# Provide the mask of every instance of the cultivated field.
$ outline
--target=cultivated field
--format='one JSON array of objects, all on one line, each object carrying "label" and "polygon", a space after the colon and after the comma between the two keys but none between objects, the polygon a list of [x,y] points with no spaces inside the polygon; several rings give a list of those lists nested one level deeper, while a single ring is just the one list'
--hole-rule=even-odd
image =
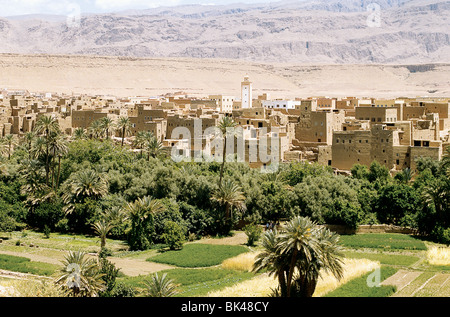
[{"label": "cultivated field", "polygon": [[[143,290],[143,281],[155,272],[167,273],[179,286],[179,296],[187,297],[196,296],[231,297],[262,297],[269,296],[272,289],[277,286],[276,280],[265,273],[257,274],[251,272],[253,261],[259,250],[259,245],[251,248],[246,245],[246,235],[238,230],[232,237],[222,238],[209,238],[187,243],[181,251],[158,252],[158,248],[140,252],[129,252],[123,241],[107,240],[107,244],[114,254],[107,258],[120,269],[119,282],[133,287],[139,291]],[[419,240],[406,235],[394,234],[360,234],[343,237],[345,272],[343,280],[339,281],[324,273],[317,286],[315,296],[345,296],[441,297],[450,296],[450,263],[447,257],[448,248]],[[99,249],[99,239],[95,237],[62,235],[53,233],[48,240],[40,233],[27,231],[2,234],[3,240],[0,244],[0,295],[5,296],[43,296],[56,292],[50,283],[52,276],[61,266],[61,261],[68,250],[82,250],[94,256]],[[45,280],[45,284],[29,284],[22,281],[29,280]],[[377,272],[381,272],[377,283]]]}]

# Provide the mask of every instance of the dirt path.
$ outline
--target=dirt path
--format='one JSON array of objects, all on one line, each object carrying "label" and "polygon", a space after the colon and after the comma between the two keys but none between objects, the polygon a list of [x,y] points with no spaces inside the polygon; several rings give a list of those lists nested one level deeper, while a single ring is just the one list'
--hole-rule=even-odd
[{"label": "dirt path", "polygon": [[[133,276],[146,275],[163,270],[175,268],[174,266],[150,262],[140,258],[132,258],[108,257],[109,260],[124,274],[128,276]],[[0,250],[0,254],[5,254],[14,256],[27,257],[32,261],[48,263],[57,265],[61,265],[61,263],[64,259],[64,251],[59,255],[52,256],[52,257],[30,252],[17,252]],[[247,237],[244,232],[236,232],[233,236],[219,239],[213,238],[205,238],[192,243],[212,244],[233,245],[244,245],[247,241]]]}]

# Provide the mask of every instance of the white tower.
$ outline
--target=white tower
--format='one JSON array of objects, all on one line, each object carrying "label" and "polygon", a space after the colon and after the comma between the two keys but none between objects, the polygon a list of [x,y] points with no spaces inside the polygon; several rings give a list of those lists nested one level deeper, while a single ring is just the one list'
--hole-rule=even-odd
[{"label": "white tower", "polygon": [[249,76],[245,74],[244,80],[241,84],[241,108],[251,108],[252,106],[252,82],[249,81]]}]

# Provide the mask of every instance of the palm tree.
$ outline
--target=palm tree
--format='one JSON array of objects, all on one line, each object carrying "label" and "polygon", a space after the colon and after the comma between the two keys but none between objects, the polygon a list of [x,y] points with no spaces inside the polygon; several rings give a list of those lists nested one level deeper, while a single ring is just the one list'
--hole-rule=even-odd
[{"label": "palm tree", "polygon": [[91,123],[89,127],[89,133],[91,136],[91,138],[97,139],[102,137],[104,131],[100,120],[96,120],[92,122]]},{"label": "palm tree", "polygon": [[124,139],[126,136],[131,134],[131,127],[132,127],[130,119],[127,117],[120,117],[117,123],[116,127],[121,133],[121,138],[122,138],[121,142],[121,146],[123,146],[124,142]]},{"label": "palm tree", "polygon": [[445,222],[446,214],[449,210],[448,206],[450,206],[450,182],[448,179],[444,181],[440,179],[434,179],[431,183],[424,187],[422,194],[424,204],[430,208],[435,210],[437,216],[437,220],[441,223]]},{"label": "palm tree", "polygon": [[67,186],[64,191],[62,198],[64,203],[66,204],[65,209],[66,213],[70,213],[74,210],[76,202],[83,202],[87,198],[92,198],[96,199],[102,197],[108,193],[108,182],[104,175],[98,173],[94,170],[87,169],[79,171],[71,175],[71,178],[67,182]]},{"label": "palm tree", "polygon": [[446,171],[449,176],[450,174],[450,147],[449,145],[446,149],[441,162],[441,166],[445,173]]},{"label": "palm tree", "polygon": [[4,147],[8,156],[8,160],[10,159],[12,152],[12,151],[17,144],[14,135],[10,134],[8,134],[1,139],[1,143],[5,144],[4,145]]},{"label": "palm tree", "polygon": [[99,235],[101,243],[101,249],[104,249],[106,245],[106,238],[109,232],[112,228],[112,226],[109,222],[104,220],[100,220],[100,221],[95,222],[92,226],[95,232]]},{"label": "palm tree", "polygon": [[135,144],[146,151],[147,153],[147,159],[150,160],[150,157],[156,158],[161,152],[163,147],[161,142],[157,140],[157,139],[151,131],[139,131],[136,137]]},{"label": "palm tree", "polygon": [[78,127],[80,128],[75,129],[73,133],[73,139],[78,140],[86,139],[87,137],[86,130],[84,128]]},{"label": "palm tree", "polygon": [[245,203],[244,205],[245,197],[240,186],[230,179],[227,179],[214,191],[212,196],[212,200],[217,201],[224,209],[224,219],[225,227],[224,229],[228,230],[231,228],[233,217],[233,208],[235,208],[242,211],[245,210]]},{"label": "palm tree", "polygon": [[102,134],[106,135],[106,139],[109,139],[110,133],[114,125],[114,123],[112,119],[108,117],[104,117],[100,119],[100,125],[102,130]]},{"label": "palm tree", "polygon": [[410,183],[413,178],[414,174],[414,171],[409,168],[405,168],[394,177],[399,180],[401,182],[406,184]]},{"label": "palm tree", "polygon": [[56,193],[44,182],[45,174],[42,170],[42,164],[40,161],[33,159],[26,159],[21,162],[19,169],[21,182],[24,184],[21,187],[21,193],[27,197],[25,202],[28,207],[32,212],[34,209],[34,207],[45,201],[49,201],[56,196]]},{"label": "palm tree", "polygon": [[[50,149],[52,153],[52,160],[54,160],[56,156],[58,160],[58,169],[56,177],[56,182],[55,187],[57,188],[59,187],[59,183],[61,166],[61,159],[67,154],[69,150],[68,145],[68,141],[66,137],[64,135],[58,134],[53,137],[50,142],[51,142],[51,147]],[[55,173],[55,168],[53,168],[52,179],[52,188],[53,186],[53,176]]]},{"label": "palm tree", "polygon": [[35,127],[35,131],[38,135],[43,133],[46,140],[46,162],[45,166],[46,172],[46,183],[48,186],[49,180],[49,174],[50,170],[49,161],[49,151],[50,143],[49,141],[51,133],[59,133],[60,131],[58,120],[51,116],[42,115],[44,116],[40,116],[36,123]]},{"label": "palm tree", "polygon": [[29,159],[31,159],[32,155],[31,150],[32,152],[32,144],[36,137],[36,134],[33,132],[28,132],[26,133],[25,133],[21,141],[26,144],[25,145],[29,155]]},{"label": "palm tree", "polygon": [[79,251],[70,251],[63,262],[63,265],[59,273],[55,283],[59,285],[65,290],[69,290],[71,295],[75,297],[94,297],[98,296],[98,293],[106,289],[105,283],[102,277],[104,276],[100,272],[100,267],[94,258],[89,259],[85,258],[86,253]]},{"label": "palm tree", "polygon": [[42,156],[45,156],[46,152],[46,148],[47,144],[46,143],[46,139],[43,137],[38,137],[33,140],[33,141],[30,152],[30,158],[33,159],[38,159]]},{"label": "palm tree", "polygon": [[319,276],[323,272],[329,272],[339,279],[343,278],[343,268],[341,248],[339,245],[339,236],[325,228],[314,223],[309,218],[297,216],[287,223],[282,232],[266,232],[262,240],[262,245],[265,249],[257,257],[253,266],[253,270],[257,272],[267,269],[269,274],[273,274],[278,278],[279,284],[276,294],[289,297],[294,296],[311,297],[315,290]]},{"label": "palm tree", "polygon": [[289,263],[287,258],[282,256],[279,249],[278,244],[279,239],[276,228],[271,231],[266,231],[261,240],[262,251],[258,254],[255,260],[253,267],[253,271],[258,272],[263,271],[267,271],[269,275],[274,275],[278,280],[279,288],[282,297],[287,297],[286,290],[286,283],[288,272]]},{"label": "palm tree", "polygon": [[148,155],[148,160],[150,160],[150,156],[154,158],[156,158],[162,151],[163,146],[161,142],[154,136],[146,143],[146,144]]},{"label": "palm tree", "polygon": [[178,293],[177,289],[177,285],[171,280],[167,278],[167,274],[165,272],[161,277],[156,273],[152,275],[150,280],[144,280],[144,284],[146,285],[147,289],[147,296],[152,297],[172,297]]},{"label": "palm tree", "polygon": [[133,142],[133,146],[138,149],[140,149],[140,156],[142,159],[142,153],[145,146],[146,133],[148,133],[145,131],[138,131],[135,138]]},{"label": "palm tree", "polygon": [[129,233],[128,240],[131,250],[144,250],[149,248],[152,242],[151,240],[151,236],[153,232],[153,217],[155,214],[165,211],[165,206],[158,200],[156,200],[149,196],[146,196],[142,198],[138,198],[135,202],[127,204],[126,209],[128,217],[131,221],[131,229]]},{"label": "palm tree", "polygon": [[226,157],[227,137],[227,131],[228,133],[231,128],[237,127],[237,123],[233,121],[234,120],[230,117],[224,116],[219,123],[218,126],[222,134],[224,140],[223,147],[223,152],[222,154],[223,158],[220,173],[219,185],[223,184],[222,183],[224,168]]}]

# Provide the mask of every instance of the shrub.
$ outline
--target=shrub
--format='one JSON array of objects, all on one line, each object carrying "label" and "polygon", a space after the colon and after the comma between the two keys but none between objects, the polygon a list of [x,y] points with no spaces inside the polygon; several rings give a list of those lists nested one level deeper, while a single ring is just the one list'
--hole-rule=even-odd
[{"label": "shrub", "polygon": [[114,287],[114,288],[111,293],[111,297],[135,297],[137,292],[133,287],[120,282]]},{"label": "shrub", "polygon": [[250,246],[254,246],[255,244],[259,239],[263,230],[261,226],[254,224],[249,224],[243,228],[244,231],[247,236],[247,245]]},{"label": "shrub", "polygon": [[103,274],[102,278],[105,283],[106,287],[104,291],[103,292],[99,292],[99,296],[104,297],[108,297],[112,296],[112,292],[116,285],[116,279],[118,275],[119,271],[112,262],[109,261],[105,258],[100,258],[100,274]]},{"label": "shrub", "polygon": [[165,230],[163,234],[162,233],[162,238],[167,245],[168,245],[171,250],[181,249],[183,246],[184,241],[185,243],[185,230],[180,225],[175,222],[171,221],[166,221],[165,226]]}]

